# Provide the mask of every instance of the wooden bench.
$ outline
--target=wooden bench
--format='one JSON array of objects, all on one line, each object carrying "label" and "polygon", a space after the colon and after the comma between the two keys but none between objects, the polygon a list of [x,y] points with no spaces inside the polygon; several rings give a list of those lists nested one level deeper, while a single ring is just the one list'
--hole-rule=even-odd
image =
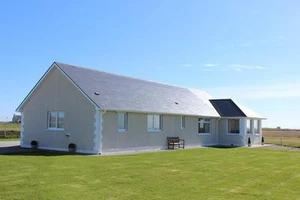
[{"label": "wooden bench", "polygon": [[167,137],[168,149],[175,149],[176,146],[179,150],[179,148],[183,148],[184,150],[185,144],[185,140],[181,139],[178,137]]}]

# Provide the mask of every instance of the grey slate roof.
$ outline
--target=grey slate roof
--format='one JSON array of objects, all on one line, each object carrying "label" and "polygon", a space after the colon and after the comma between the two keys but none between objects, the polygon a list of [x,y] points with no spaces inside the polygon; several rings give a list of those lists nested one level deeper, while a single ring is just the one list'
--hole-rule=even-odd
[{"label": "grey slate roof", "polygon": [[[204,91],[194,89],[190,89],[164,84],[127,77],[90,69],[83,68],[56,62],[55,63],[79,88],[96,104],[102,109],[108,110],[125,111],[130,111],[154,113],[171,114],[190,115],[203,116],[218,117],[220,116],[208,100],[214,98]],[[95,92],[100,94],[96,96]]]},{"label": "grey slate roof", "polygon": [[230,99],[212,99],[214,100],[210,100],[210,101],[214,107],[220,115],[222,117],[247,117],[241,109]]}]

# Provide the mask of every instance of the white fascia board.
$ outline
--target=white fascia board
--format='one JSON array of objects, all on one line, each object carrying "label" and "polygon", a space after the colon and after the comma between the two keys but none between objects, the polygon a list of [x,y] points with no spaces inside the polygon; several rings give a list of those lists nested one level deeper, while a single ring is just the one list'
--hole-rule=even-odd
[{"label": "white fascia board", "polygon": [[253,117],[224,117],[222,118],[231,119],[238,119],[236,118],[241,119],[245,119],[258,120],[267,120],[267,118],[263,118]]},{"label": "white fascia board", "polygon": [[199,117],[209,118],[226,119],[252,119],[267,120],[267,118],[249,117],[221,117],[220,115],[218,116],[200,115],[185,114],[175,113],[166,113],[162,112],[146,111],[127,110],[120,109],[101,109],[102,111],[123,113],[125,112],[130,113],[147,114],[154,114],[169,115],[182,116]]},{"label": "white fascia board", "polygon": [[87,98],[94,106],[99,108],[99,106],[85,93],[84,92],[66,73],[54,62],[48,69],[45,73],[40,79],[29,93],[18,107],[16,110],[16,112],[22,112],[22,108],[23,106],[28,100],[35,91],[48,75],[53,68],[56,67],[71,83]]},{"label": "white fascia board", "polygon": [[115,109],[101,109],[101,110],[109,112],[121,112],[119,113],[123,112],[132,113],[149,114],[155,114],[168,115],[185,116],[199,117],[214,118],[220,118],[220,116],[216,116],[202,115],[185,114],[183,113],[168,113],[162,112],[146,111],[129,110]]},{"label": "white fascia board", "polygon": [[268,118],[264,118],[250,117],[219,117],[222,119],[254,119],[261,120],[265,120]]}]

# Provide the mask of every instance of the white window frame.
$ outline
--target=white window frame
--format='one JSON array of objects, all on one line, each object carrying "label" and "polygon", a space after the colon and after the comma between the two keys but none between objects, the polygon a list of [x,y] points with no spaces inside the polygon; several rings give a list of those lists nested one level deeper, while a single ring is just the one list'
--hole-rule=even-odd
[{"label": "white window frame", "polygon": [[[128,130],[128,113],[126,112],[118,112],[117,115],[118,113],[117,118],[118,116],[117,120],[118,124],[117,123],[118,128],[118,132],[127,132]],[[122,115],[123,115],[123,127],[125,128],[120,128],[119,125],[119,118],[120,120],[119,116]]]},{"label": "white window frame", "polygon": [[[198,118],[198,128],[197,126],[198,130],[198,135],[210,135],[211,131],[211,118],[207,118],[202,117]],[[209,124],[209,132],[207,133],[208,132],[204,133],[199,133],[199,126],[202,122],[204,127],[204,124]]]},{"label": "white window frame", "polygon": [[[241,127],[241,123],[240,119],[227,119],[227,124],[226,122],[227,126],[226,129],[227,127],[227,134],[230,135],[240,135],[241,133],[241,129],[240,125]],[[238,120],[239,122],[239,132],[238,133],[234,133],[229,131],[229,122],[232,120]]]},{"label": "white window frame", "polygon": [[[254,119],[256,120],[253,120],[253,134],[258,135],[260,135],[260,131],[261,127],[260,129],[261,123],[262,122],[258,119]],[[257,132],[255,129],[255,123],[257,126]]]},{"label": "white window frame", "polygon": [[[64,131],[65,128],[65,112],[61,111],[48,111],[47,116],[47,130],[54,131]],[[51,121],[50,123],[51,114],[55,114],[56,116],[55,127],[50,127],[50,125]],[[62,114],[64,115],[63,119],[64,121],[64,127],[62,128],[60,128],[58,127],[59,123],[59,115]]]},{"label": "white window frame", "polygon": [[[148,132],[162,132],[163,128],[163,115],[159,114],[148,114],[147,117],[147,128]],[[155,117],[159,117],[159,128],[155,128]],[[149,118],[152,118],[152,124],[151,128],[149,128]]]},{"label": "white window frame", "polygon": [[181,130],[185,130],[186,126],[186,117],[185,116],[181,116]]},{"label": "white window frame", "polygon": [[[253,134],[254,133],[253,120],[251,119],[247,119],[247,121],[246,130],[247,134]],[[248,122],[250,122],[250,132],[248,132]]]}]

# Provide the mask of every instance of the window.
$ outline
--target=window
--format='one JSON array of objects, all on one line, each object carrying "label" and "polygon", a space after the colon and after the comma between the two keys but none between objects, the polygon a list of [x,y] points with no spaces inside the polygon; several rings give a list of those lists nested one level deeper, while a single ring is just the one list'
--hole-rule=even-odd
[{"label": "window", "polygon": [[184,130],[185,128],[185,116],[182,116],[181,119],[181,129]]},{"label": "window", "polygon": [[210,119],[208,118],[199,118],[198,121],[198,133],[201,134],[206,134],[210,133]]},{"label": "window", "polygon": [[48,125],[47,125],[49,130],[64,130],[64,126],[65,126],[64,122],[65,114],[64,112],[51,111],[49,112],[48,113]]},{"label": "window", "polygon": [[253,120],[254,132],[256,134],[260,134],[260,130],[258,129],[260,129],[259,124],[259,120]]},{"label": "window", "polygon": [[149,114],[148,117],[148,131],[161,131],[162,129],[162,115],[153,114]]},{"label": "window", "polygon": [[118,113],[118,131],[127,131],[128,129],[128,113]]},{"label": "window", "polygon": [[252,134],[253,132],[252,120],[248,119],[247,122],[247,132],[248,134]]},{"label": "window", "polygon": [[239,123],[240,125],[239,119],[228,119],[228,133],[233,134],[239,134],[240,132],[240,127]]}]

